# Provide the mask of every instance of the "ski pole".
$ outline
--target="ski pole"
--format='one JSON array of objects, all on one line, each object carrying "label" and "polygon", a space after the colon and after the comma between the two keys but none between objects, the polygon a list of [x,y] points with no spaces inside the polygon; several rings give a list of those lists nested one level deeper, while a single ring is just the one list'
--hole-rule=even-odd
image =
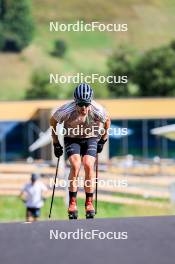
[{"label": "ski pole", "polygon": [[56,167],[56,171],[55,176],[53,189],[51,203],[50,207],[49,218],[51,218],[51,215],[53,202],[55,190],[56,182],[58,171],[59,162],[60,158],[58,158]]},{"label": "ski pole", "polygon": [[96,159],[96,183],[95,198],[95,214],[97,214],[97,200],[98,196],[97,198],[98,190],[98,154],[97,152]]}]

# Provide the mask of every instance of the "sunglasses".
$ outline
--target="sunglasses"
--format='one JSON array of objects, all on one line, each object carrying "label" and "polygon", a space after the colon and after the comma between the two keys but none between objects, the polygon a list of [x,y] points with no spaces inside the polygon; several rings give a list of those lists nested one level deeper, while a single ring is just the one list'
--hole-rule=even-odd
[{"label": "sunglasses", "polygon": [[83,106],[87,107],[91,104],[89,103],[81,102],[76,104],[78,105],[76,106],[83,107]]}]

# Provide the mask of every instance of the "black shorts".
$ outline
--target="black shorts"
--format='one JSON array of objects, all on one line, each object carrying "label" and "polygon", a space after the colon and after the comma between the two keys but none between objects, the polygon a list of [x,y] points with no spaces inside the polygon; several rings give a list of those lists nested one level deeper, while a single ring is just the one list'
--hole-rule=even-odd
[{"label": "black shorts", "polygon": [[31,216],[36,218],[40,216],[40,208],[35,208],[27,207],[26,210],[26,217],[30,217]]},{"label": "black shorts", "polygon": [[97,151],[97,138],[93,137],[94,138],[83,138],[85,139],[78,138],[74,138],[66,137],[64,138],[65,148],[66,152],[68,157],[69,157],[74,154],[79,154],[80,156],[89,155],[95,157],[96,157]]}]

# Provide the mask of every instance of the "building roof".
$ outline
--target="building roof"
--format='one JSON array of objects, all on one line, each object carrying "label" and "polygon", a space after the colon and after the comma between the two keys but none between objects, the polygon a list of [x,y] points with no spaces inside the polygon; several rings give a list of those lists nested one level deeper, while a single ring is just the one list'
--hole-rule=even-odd
[{"label": "building roof", "polygon": [[[107,110],[112,119],[142,119],[171,118],[175,118],[175,98],[152,98],[142,99],[138,98],[136,99],[115,99],[97,100],[97,102],[101,103]],[[26,121],[30,119],[35,115],[38,110],[47,109],[53,110],[52,109],[65,103],[67,101],[61,100],[38,100],[34,101],[9,101],[0,103],[0,121]]]}]

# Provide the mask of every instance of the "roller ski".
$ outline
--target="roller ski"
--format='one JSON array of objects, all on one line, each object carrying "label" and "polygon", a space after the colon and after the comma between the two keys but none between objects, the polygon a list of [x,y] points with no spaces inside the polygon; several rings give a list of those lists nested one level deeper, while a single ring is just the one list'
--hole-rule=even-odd
[{"label": "roller ski", "polygon": [[93,205],[93,201],[92,197],[88,197],[86,201],[85,205],[86,219],[93,219],[95,215],[95,210]]},{"label": "roller ski", "polygon": [[77,219],[78,217],[78,213],[76,199],[75,197],[72,197],[70,200],[69,204],[68,213],[69,220]]}]

